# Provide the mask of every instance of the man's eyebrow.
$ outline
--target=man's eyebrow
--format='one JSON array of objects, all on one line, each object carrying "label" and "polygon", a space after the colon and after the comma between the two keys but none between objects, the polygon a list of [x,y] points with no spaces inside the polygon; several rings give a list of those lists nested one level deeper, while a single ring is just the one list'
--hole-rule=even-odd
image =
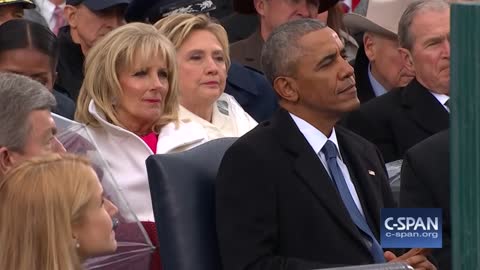
[{"label": "man's eyebrow", "polygon": [[332,52],[323,57],[322,58],[316,65],[315,68],[316,71],[328,63],[334,60],[337,56],[337,52],[335,51],[336,52]]}]

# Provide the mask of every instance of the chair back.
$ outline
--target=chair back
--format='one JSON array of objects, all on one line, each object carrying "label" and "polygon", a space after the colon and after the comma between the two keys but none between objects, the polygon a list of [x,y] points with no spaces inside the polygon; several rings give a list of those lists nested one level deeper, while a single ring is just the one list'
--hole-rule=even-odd
[{"label": "chair back", "polygon": [[168,270],[221,270],[221,262],[218,247],[215,220],[215,189],[214,184],[219,166],[225,152],[237,138],[223,138],[213,140],[189,150],[177,153],[154,155],[149,157],[146,162],[154,214],[159,238],[159,250],[163,269]]}]

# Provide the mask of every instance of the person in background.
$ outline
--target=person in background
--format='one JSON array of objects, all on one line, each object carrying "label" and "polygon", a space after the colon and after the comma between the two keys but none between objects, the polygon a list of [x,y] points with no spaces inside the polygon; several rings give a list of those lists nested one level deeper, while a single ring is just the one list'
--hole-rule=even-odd
[{"label": "person in background", "polygon": [[401,56],[406,69],[415,74],[415,78],[406,86],[395,91],[391,91],[364,104],[357,110],[348,115],[343,124],[348,128],[377,145],[386,162],[402,159],[405,153],[409,148],[423,140],[449,127],[449,109],[448,105],[450,84],[450,4],[442,0],[419,0],[411,3],[406,9],[399,21],[398,32]]},{"label": "person in background", "polygon": [[[158,245],[145,161],[150,155],[182,151],[198,145],[206,141],[207,135],[199,124],[192,122],[183,122],[178,120],[178,80],[175,49],[169,40],[151,25],[140,23],[130,23],[109,33],[90,50],[85,61],[85,79],[78,99],[75,119],[79,122],[85,124],[88,131],[125,197],[132,210],[145,227],[153,243]],[[160,260],[154,260],[158,265]]]},{"label": "person in background", "polygon": [[334,30],[339,36],[341,40],[345,45],[346,60],[350,63],[354,62],[359,46],[354,38],[350,36],[343,22],[344,12],[342,7],[342,3],[338,3],[333,6],[328,9],[328,10],[318,14],[317,17],[319,20],[327,24],[327,26]]},{"label": "person in background", "polygon": [[231,58],[246,66],[251,67],[259,71],[263,72],[260,59],[263,44],[273,30],[280,25],[292,20],[303,18],[316,18],[318,14],[327,10],[338,2],[338,0],[300,0],[296,1],[286,0],[234,0],[234,6],[237,11],[246,14],[258,14],[260,23],[258,30],[247,38],[231,44],[230,48]]},{"label": "person in background", "polygon": [[38,82],[21,75],[9,73],[0,73],[0,125],[2,128],[0,130],[0,177],[11,168],[32,157],[54,152],[63,153],[65,149],[55,136],[57,132],[54,121],[51,116],[51,109],[55,107],[55,98],[45,87]]},{"label": "person in background", "polygon": [[54,34],[47,28],[37,23],[22,19],[16,20],[12,20],[0,26],[0,72],[10,72],[24,75],[36,80],[45,86],[48,90],[54,94],[57,105],[53,108],[52,112],[73,120],[76,105],[71,99],[53,88],[56,77],[56,69],[58,58],[58,43]]},{"label": "person in background", "polygon": [[104,197],[101,184],[89,162],[82,158],[68,155],[51,154],[45,156],[33,158],[10,170],[0,181],[0,240],[3,249],[0,255],[0,269],[30,270],[35,269],[64,270],[79,270],[84,268],[80,265],[88,258],[113,253],[117,247],[112,219],[117,212],[116,206]]},{"label": "person in background", "polygon": [[358,94],[361,103],[364,103],[374,98],[382,95],[393,89],[406,86],[414,77],[414,72],[406,68],[399,50],[398,34],[398,21],[408,5],[413,0],[370,0],[366,15],[365,16],[354,13],[349,13],[344,16],[344,22],[352,30],[364,33],[362,45],[357,54],[354,67]]},{"label": "person in background", "polygon": [[[228,68],[227,80],[224,92],[234,97],[244,110],[258,122],[268,119],[277,108],[277,98],[271,86],[261,72],[234,62]],[[190,0],[186,1],[182,0],[133,0],[127,8],[126,16],[126,20],[130,22],[135,21],[141,22],[154,23],[170,14],[206,14],[212,11],[216,7],[208,1]]]},{"label": "person in background", "polygon": [[10,20],[23,18],[25,9],[34,9],[35,5],[33,1],[31,0],[0,0],[0,25]]},{"label": "person in background", "polygon": [[452,220],[450,192],[451,191],[450,170],[450,139],[449,130],[445,130],[434,135],[426,139],[409,149],[406,153],[403,160],[401,172],[400,207],[405,208],[442,208],[442,248],[433,250],[432,254],[437,261],[440,269],[454,269],[452,263]]},{"label": "person in background", "polygon": [[154,24],[158,21],[170,15],[189,13],[187,14],[207,14],[216,9],[216,6],[212,0],[132,0],[126,11],[125,18],[127,22],[145,22],[150,24]]},{"label": "person in background", "polygon": [[57,36],[59,29],[65,25],[66,21],[64,15],[65,0],[35,0],[36,8],[27,10],[26,9],[24,18],[28,19],[41,24],[47,27]]},{"label": "person in background", "polygon": [[59,61],[57,68],[58,74],[55,89],[66,94],[76,102],[84,76],[83,68],[85,56],[94,44],[109,32],[118,27],[125,24],[124,17],[125,10],[130,0],[106,0],[102,1],[94,0],[67,0],[64,10],[64,14],[68,24],[67,26],[60,28],[58,35],[60,50]]},{"label": "person in background", "polygon": [[210,140],[222,137],[237,137],[244,134],[256,126],[257,122],[245,112],[233,97],[225,93],[226,76],[230,63],[227,35],[223,27],[204,15],[180,14],[169,16],[157,22],[155,26],[159,31],[172,41],[177,51],[177,60],[179,75],[180,110],[179,115],[181,121],[193,121],[201,124],[207,133]]}]

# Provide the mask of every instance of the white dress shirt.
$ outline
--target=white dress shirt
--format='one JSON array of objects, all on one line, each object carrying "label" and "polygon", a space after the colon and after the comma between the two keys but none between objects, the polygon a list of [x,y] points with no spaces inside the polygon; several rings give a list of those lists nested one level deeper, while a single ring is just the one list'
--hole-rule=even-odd
[{"label": "white dress shirt", "polygon": [[380,96],[386,93],[388,91],[376,80],[371,72],[371,66],[369,62],[368,69],[368,76],[373,90],[376,97]]},{"label": "white dress shirt", "polygon": [[450,113],[450,111],[449,107],[444,104],[451,98],[448,95],[436,93],[431,91],[430,92],[442,105],[447,111],[448,112]]},{"label": "white dress shirt", "polygon": [[[329,175],[331,177],[325,156],[321,150],[327,141],[328,140],[332,141],[335,145],[339,154],[337,157],[337,162],[344,177],[349,190],[352,197],[357,207],[363,216],[364,215],[362,207],[357,193],[354,185],[352,181],[347,167],[342,159],[340,150],[336,136],[335,129],[333,129],[331,134],[329,138],[320,131],[310,124],[304,120],[290,113],[290,115],[299,129],[315,152],[319,158],[325,169]],[[332,184],[335,185],[335,184],[332,178]]]},{"label": "white dress shirt", "polygon": [[[48,24],[48,26],[52,32],[54,28],[56,23],[56,19],[53,15],[56,6],[53,3],[48,0],[37,0],[35,2],[38,7],[40,13],[45,19]],[[63,9],[65,7],[65,3],[58,6]]]}]

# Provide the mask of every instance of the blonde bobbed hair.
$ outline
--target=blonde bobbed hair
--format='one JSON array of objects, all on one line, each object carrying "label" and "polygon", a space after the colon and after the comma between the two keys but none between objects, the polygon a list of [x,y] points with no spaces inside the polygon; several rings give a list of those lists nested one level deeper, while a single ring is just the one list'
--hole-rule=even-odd
[{"label": "blonde bobbed hair", "polygon": [[92,168],[87,160],[70,155],[51,154],[43,157],[32,159],[7,172],[0,180],[0,241],[1,245],[0,260],[0,269],[30,270],[35,269],[62,270],[78,270],[82,269],[73,238],[72,226],[81,223],[88,205],[92,202],[98,179],[92,172]]},{"label": "blonde bobbed hair", "polygon": [[104,37],[89,50],[85,62],[85,76],[77,102],[77,109],[74,117],[79,122],[98,127],[100,124],[88,110],[89,105],[92,100],[96,106],[97,110],[104,114],[107,121],[118,126],[125,127],[118,119],[114,106],[116,101],[123,93],[118,77],[119,71],[123,68],[133,68],[136,63],[144,63],[161,56],[167,65],[169,89],[166,97],[162,115],[152,126],[152,131],[159,133],[161,128],[170,122],[178,120],[178,87],[175,49],[169,40],[161,34],[151,25],[140,23],[131,23],[113,30]]},{"label": "blonde bobbed hair", "polygon": [[176,49],[179,49],[192,32],[198,30],[206,30],[213,34],[219,42],[223,51],[227,70],[229,69],[231,62],[230,58],[228,37],[224,27],[215,22],[209,17],[203,14],[198,15],[188,14],[173,14],[175,15],[170,15],[160,20],[156,23],[154,25],[157,29],[169,39],[171,40]]}]

